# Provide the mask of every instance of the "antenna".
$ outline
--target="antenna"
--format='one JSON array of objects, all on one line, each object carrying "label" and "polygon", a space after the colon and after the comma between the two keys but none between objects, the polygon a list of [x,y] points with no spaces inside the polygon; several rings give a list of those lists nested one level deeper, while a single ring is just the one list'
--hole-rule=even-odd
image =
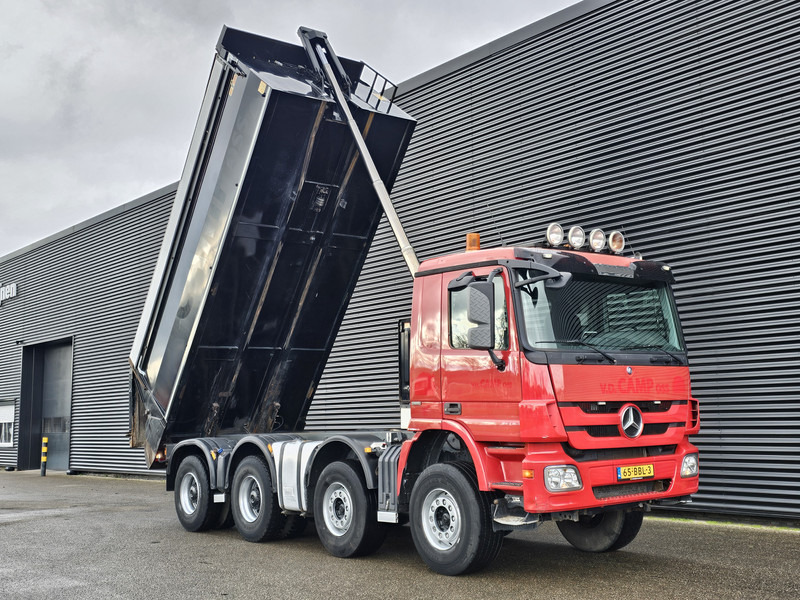
[{"label": "antenna", "polygon": [[505,247],[506,245],[501,231],[497,225],[494,213],[492,209],[487,200],[485,203],[490,215],[495,232],[499,237],[501,242],[501,246]]},{"label": "antenna", "polygon": [[624,226],[620,226],[619,230],[622,232],[625,239],[626,246],[628,246],[634,255],[638,254],[641,258],[641,253],[636,252],[631,241],[631,239],[627,233]]}]

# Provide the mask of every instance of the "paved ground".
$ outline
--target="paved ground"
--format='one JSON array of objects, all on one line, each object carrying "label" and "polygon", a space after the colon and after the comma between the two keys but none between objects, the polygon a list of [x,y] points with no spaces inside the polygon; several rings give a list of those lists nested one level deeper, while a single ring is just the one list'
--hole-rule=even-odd
[{"label": "paved ground", "polygon": [[800,598],[800,529],[707,523],[698,521],[647,518],[639,536],[627,549],[614,553],[588,556],[571,549],[551,522],[534,531],[507,537],[501,554],[489,569],[477,574],[456,578],[439,576],[428,570],[416,555],[408,528],[395,528],[380,551],[371,557],[347,560],[333,558],[322,549],[311,526],[305,536],[295,540],[260,545],[243,542],[234,529],[200,534],[186,533],[175,519],[171,493],[164,491],[163,481],[139,480],[56,474],[41,478],[37,472],[0,472],[0,596],[13,599],[206,598],[382,598],[449,598],[646,599],[727,599]]}]

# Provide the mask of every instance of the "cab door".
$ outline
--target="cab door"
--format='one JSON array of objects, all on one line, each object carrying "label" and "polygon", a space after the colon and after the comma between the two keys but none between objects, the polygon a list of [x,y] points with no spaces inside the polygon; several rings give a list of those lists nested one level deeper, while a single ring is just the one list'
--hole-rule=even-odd
[{"label": "cab door", "polygon": [[[518,344],[507,273],[504,268],[493,280],[495,295],[494,325],[495,329],[495,355],[504,362],[502,371],[493,362],[488,351],[471,349],[467,346],[468,332],[474,325],[467,318],[468,289],[453,282],[464,276],[464,271],[445,274],[442,280],[441,382],[443,409],[443,419],[458,422],[468,429],[474,439],[480,441],[519,441],[519,405],[521,398],[521,389]],[[493,271],[494,267],[483,267],[470,270],[476,279],[486,278]]]}]

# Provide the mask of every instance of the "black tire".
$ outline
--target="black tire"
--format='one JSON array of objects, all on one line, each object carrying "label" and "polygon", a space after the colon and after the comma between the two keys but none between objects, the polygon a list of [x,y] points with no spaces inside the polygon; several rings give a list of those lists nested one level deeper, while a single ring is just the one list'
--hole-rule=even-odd
[{"label": "black tire", "polygon": [[386,536],[387,530],[385,524],[377,522],[377,491],[367,489],[361,466],[353,461],[341,461],[329,464],[321,473],[315,488],[314,499],[314,519],[317,532],[321,542],[329,553],[338,557],[346,558],[371,554],[381,546]]},{"label": "black tire", "polygon": [[208,473],[202,460],[198,457],[193,455],[185,458],[181,461],[176,474],[174,493],[174,499],[177,515],[180,522],[187,531],[196,532],[207,530],[214,525],[219,513],[218,507],[213,504]]},{"label": "black tire", "polygon": [[643,512],[630,512],[626,513],[621,510],[613,510],[590,516],[583,516],[577,521],[557,521],[557,526],[566,540],[577,549],[587,552],[605,552],[619,549],[630,543],[636,536],[641,528],[643,517]]},{"label": "black tire", "polygon": [[638,534],[641,528],[643,522],[644,512],[640,511],[632,511],[626,513],[622,531],[618,539],[608,550],[613,551],[618,550],[626,546],[634,540]]},{"label": "black tire", "polygon": [[229,529],[234,526],[233,513],[231,507],[231,502],[229,498],[224,504],[217,504],[218,508],[218,514],[212,528],[220,530]]},{"label": "black tire", "polygon": [[492,529],[491,508],[492,494],[479,491],[476,474],[472,466],[464,463],[444,463],[430,466],[423,471],[411,492],[410,513],[411,532],[416,549],[429,568],[438,573],[446,575],[457,575],[477,571],[487,565],[499,554],[504,536]]},{"label": "black tire", "polygon": [[298,537],[304,534],[308,524],[308,520],[304,517],[296,514],[292,514],[287,516],[282,530],[280,535],[281,539],[290,539]]},{"label": "black tire", "polygon": [[255,456],[250,456],[243,459],[236,469],[232,483],[231,504],[234,522],[242,538],[248,541],[258,543],[271,540],[279,539],[286,519],[281,513],[276,493],[272,492],[272,478],[268,467],[262,458]]}]

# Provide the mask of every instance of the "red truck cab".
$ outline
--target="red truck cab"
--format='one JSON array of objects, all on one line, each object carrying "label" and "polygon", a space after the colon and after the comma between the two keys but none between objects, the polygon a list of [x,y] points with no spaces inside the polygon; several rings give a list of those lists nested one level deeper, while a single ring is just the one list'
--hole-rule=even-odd
[{"label": "red truck cab", "polygon": [[560,243],[536,248],[503,247],[455,254],[422,262],[415,278],[411,324],[408,430],[417,432],[406,448],[434,432],[451,432],[449,445],[459,447],[463,459],[474,464],[479,489],[495,493],[495,505],[510,502],[526,520],[566,520],[579,523],[611,508],[640,509],[653,502],[687,498],[698,489],[698,452],[688,438],[699,431],[698,403],[691,395],[687,355],[671,290],[672,273],[668,265],[607,251],[581,251]]}]

